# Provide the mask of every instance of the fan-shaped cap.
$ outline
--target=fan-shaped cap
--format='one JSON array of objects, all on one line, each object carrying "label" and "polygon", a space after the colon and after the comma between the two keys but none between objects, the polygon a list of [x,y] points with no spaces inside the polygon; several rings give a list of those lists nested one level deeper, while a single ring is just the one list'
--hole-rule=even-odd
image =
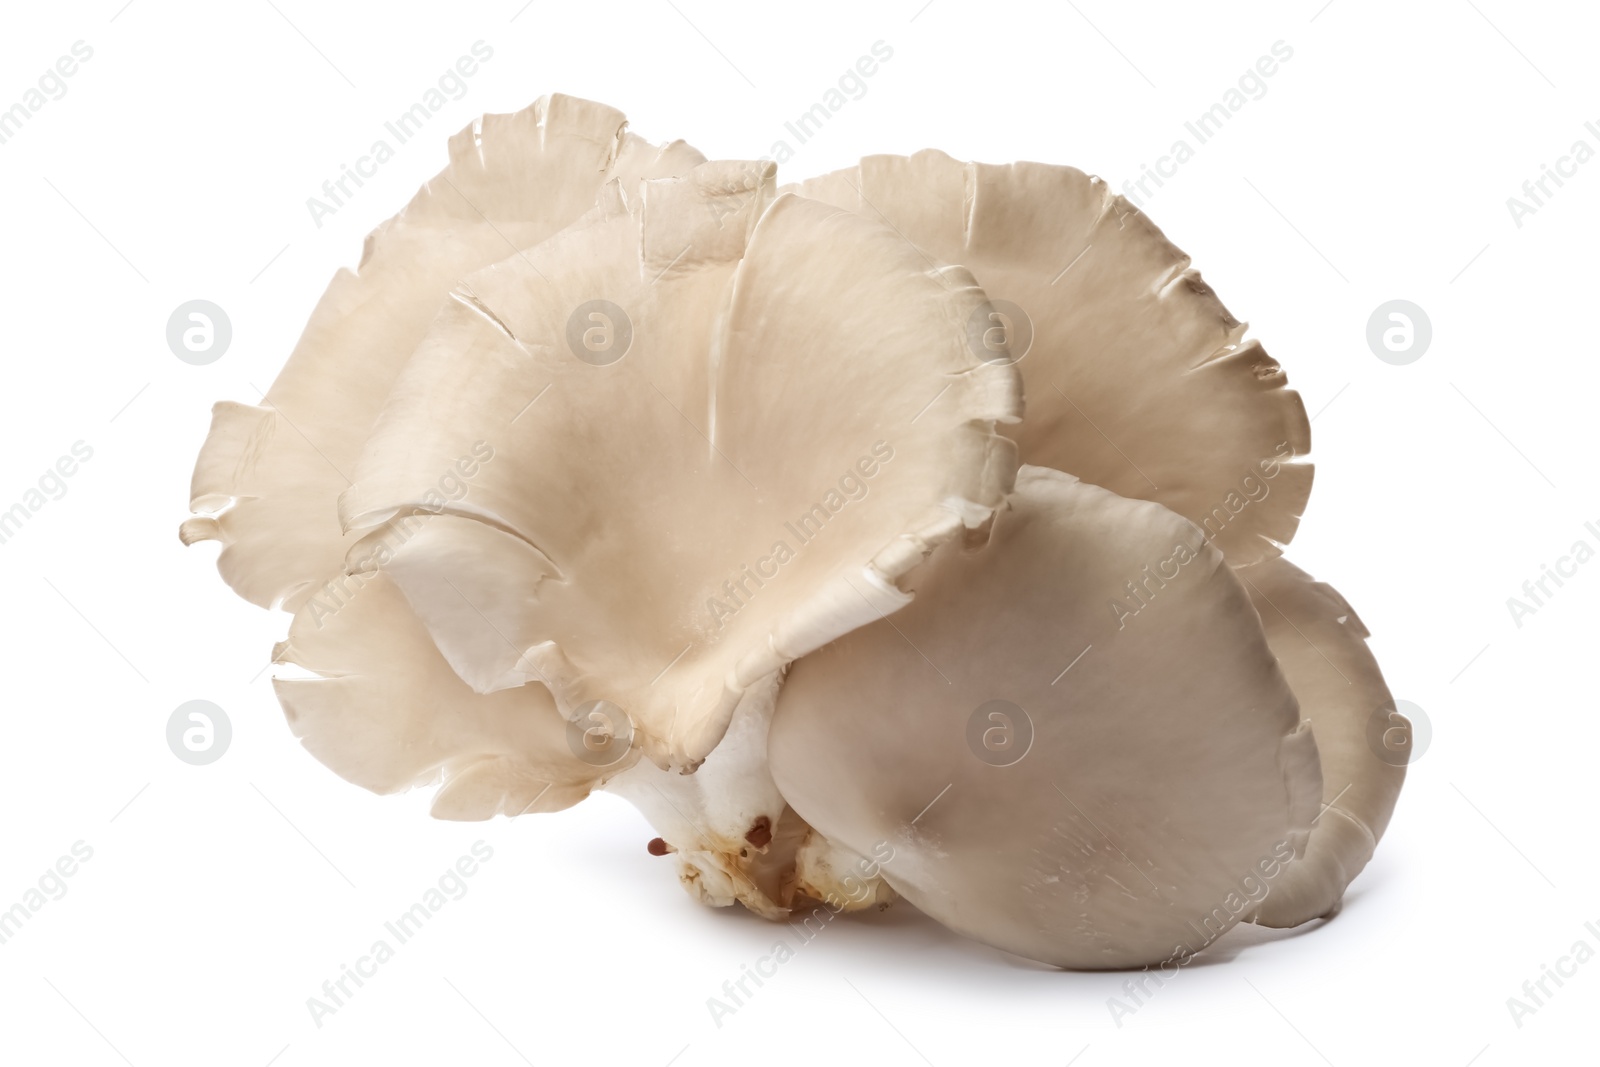
[{"label": "fan-shaped cap", "polygon": [[288,638],[275,649],[274,661],[300,666],[321,677],[274,679],[274,687],[294,733],[314,756],[348,781],[381,794],[439,782],[432,813],[440,818],[469,820],[563,809],[584,798],[595,785],[630,765],[623,752],[614,760],[594,759],[541,685],[485,695],[474,692],[450,669],[391,581],[381,573],[364,578],[346,577],[337,592],[325,588],[295,616]]},{"label": "fan-shaped cap", "polygon": [[368,235],[358,270],[336,273],[283,371],[258,405],[219,402],[191,481],[191,508],[198,514],[180,527],[185,544],[208,538],[224,542],[218,565],[225,580],[244,598],[265,607],[283,602],[290,610],[340,569],[352,539],[340,532],[335,501],[355,474],[357,456],[400,369],[423,336],[451,285],[471,272],[546,238],[590,210],[602,185],[614,180],[631,192],[640,179],[681,173],[704,158],[681,141],[658,148],[626,132],[623,113],[604,105],[554,94],[513,115],[485,115],[449,140],[450,163],[396,215]]},{"label": "fan-shaped cap", "polygon": [[[742,694],[789,661],[907,601],[895,583],[935,546],[985,521],[1012,484],[1016,449],[993,426],[1021,415],[1016,369],[968,346],[965,325],[986,303],[967,270],[936,265],[882,224],[795,195],[773,199],[771,165],[715,162],[680,179],[645,182],[642,200],[608,194],[593,214],[547,242],[474,275],[460,285],[399,379],[340,506],[347,525],[373,531],[350,552],[352,571],[381,566],[396,580],[454,669],[480,693],[542,681],[566,714],[590,700],[607,699],[628,712],[648,753],[659,765],[690,769],[718,743]],[[459,500],[439,500],[440,477],[481,440],[495,452]]]},{"label": "fan-shaped cap", "polygon": [[1253,921],[1271,927],[1289,927],[1336,912],[1346,888],[1371,858],[1388,825],[1404,781],[1411,734],[1410,724],[1398,710],[1366,641],[1371,634],[1339,592],[1279,558],[1237,570],[1260,614],[1269,645],[1317,736],[1323,778],[1321,811],[1314,822],[1304,858],[1290,867],[1261,906]]},{"label": "fan-shaped cap", "polygon": [[909,156],[869,156],[853,168],[802,182],[793,189],[889,224],[932,257],[970,268],[994,305],[971,325],[979,349],[1007,336],[1026,384],[1028,417],[1013,429],[1022,462],[1061,469],[1126,497],[1154,500],[1201,526],[1234,564],[1275,556],[1292,537],[1310,490],[1312,468],[1287,461],[1309,451],[1309,424],[1298,394],[1288,389],[1282,369],[1230,314],[1180,250],[1145,216],[1101,181],[1071,167],[1022,162],[1001,166],[960,162],[931,149]]},{"label": "fan-shaped cap", "polygon": [[1198,950],[1247,914],[1303,843],[1321,791],[1316,751],[1243,588],[1197,528],[1159,505],[1126,499],[1056,471],[1024,466],[984,548],[945,545],[910,577],[915,602],[888,620],[861,628],[794,664],[780,695],[768,743],[772,774],[790,805],[821,834],[863,855],[893,853],[881,875],[916,906],[960,933],[1021,955],[1062,966],[1091,969],[1135,966]]}]

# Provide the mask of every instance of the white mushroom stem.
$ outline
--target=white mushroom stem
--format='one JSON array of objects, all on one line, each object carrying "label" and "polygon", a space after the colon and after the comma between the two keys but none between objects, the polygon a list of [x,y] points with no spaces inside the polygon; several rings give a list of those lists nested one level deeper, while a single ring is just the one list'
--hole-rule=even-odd
[{"label": "white mushroom stem", "polygon": [[711,906],[726,906],[739,902],[763,917],[782,919],[787,913],[788,882],[792,881],[794,855],[804,831],[792,814],[785,823],[786,804],[766,765],[767,736],[781,675],[775,672],[748,691],[736,709],[721,743],[692,775],[665,770],[643,758],[605,784],[605,789],[629,800],[641,811],[677,856],[681,879],[692,895]]},{"label": "white mushroom stem", "polygon": [[827,838],[813,828],[808,830],[795,858],[795,890],[797,895],[824,902],[834,910],[853,911],[886,908],[900,897],[883,877],[884,864],[892,861],[895,854],[893,846],[886,842],[875,843],[872,856],[866,856]]}]

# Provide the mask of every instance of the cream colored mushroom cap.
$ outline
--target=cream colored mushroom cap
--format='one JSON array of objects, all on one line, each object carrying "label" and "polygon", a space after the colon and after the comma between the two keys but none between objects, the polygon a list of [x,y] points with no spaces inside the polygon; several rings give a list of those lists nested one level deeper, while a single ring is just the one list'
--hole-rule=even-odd
[{"label": "cream colored mushroom cap", "polygon": [[1184,255],[1148,217],[1100,180],[1072,167],[1029,162],[995,165],[959,161],[928,149],[911,156],[869,155],[856,167],[800,182],[792,189],[889,224],[933,258],[969,267],[994,304],[995,313],[973,323],[975,341],[992,343],[1007,336],[1026,385],[1027,418],[1007,431],[1018,442],[1021,462],[1060,469],[1124,496],[1156,501],[1203,527],[1232,564],[1246,564],[1277,555],[1294,534],[1311,488],[1312,467],[1289,461],[1310,451],[1309,423],[1299,395],[1288,388],[1282,368],[1229,312]]},{"label": "cream colored mushroom cap", "polygon": [[896,615],[847,635],[795,664],[781,692],[768,742],[772,774],[790,805],[819,832],[862,854],[893,848],[882,876],[912,903],[957,932],[1020,955],[1068,968],[1138,967],[1199,950],[1245,916],[1303,843],[1321,791],[1317,752],[1243,588],[1197,528],[1159,505],[1129,500],[1047,468],[1024,467],[985,547],[944,546],[911,576],[914,602]]},{"label": "cream colored mushroom cap", "polygon": [[1336,912],[1346,888],[1371,858],[1388,825],[1405,779],[1411,741],[1411,725],[1399,712],[1368,645],[1369,631],[1339,592],[1280,558],[1237,570],[1262,618],[1267,641],[1317,736],[1323,779],[1322,805],[1311,832],[1304,859],[1292,866],[1261,906],[1254,921],[1266,926],[1289,927]]},{"label": "cream colored mushroom cap", "polygon": [[357,270],[341,270],[332,278],[285,367],[257,404],[218,402],[190,484],[192,517],[179,530],[185,544],[209,538],[223,543],[217,566],[230,587],[252,603],[294,610],[340,570],[353,538],[341,532],[336,499],[351,483],[359,454],[401,368],[421,341],[451,286],[466,275],[545,239],[591,210],[602,187],[612,180],[632,190],[640,179],[681,173],[705,158],[680,140],[660,147],[627,132],[624,114],[605,105],[555,93],[514,114],[484,115],[449,139],[449,163],[397,214],[368,235]]},{"label": "cream colored mushroom cap", "polygon": [[[704,163],[684,178],[643,182],[641,197],[609,185],[596,210],[560,234],[462,281],[399,377],[340,504],[346,525],[369,532],[347,557],[353,573],[382,567],[398,584],[454,670],[479,693],[544,683],[569,717],[591,700],[608,700],[628,713],[646,753],[659,765],[691,770],[718,743],[742,695],[787,662],[907,602],[896,582],[937,545],[985,522],[1013,482],[1016,448],[994,428],[1021,415],[1016,369],[970,346],[965,326],[986,304],[969,271],[937,264],[885,226],[800,196],[774,197],[771,164]],[[438,500],[440,473],[482,441],[495,451],[460,499]]]},{"label": "cream colored mushroom cap", "polygon": [[[359,268],[336,273],[282,372],[257,405],[219,402],[192,478],[192,516],[179,530],[185,543],[214,538],[223,544],[217,564],[225,580],[246,600],[295,612],[288,639],[275,650],[274,662],[298,665],[316,676],[275,680],[275,688],[296,734],[316,757],[350,781],[381,793],[440,782],[433,809],[440,818],[473,819],[565,808],[638,757],[624,752],[614,766],[578,746],[543,686],[487,696],[475,693],[450,669],[392,581],[382,573],[343,575],[345,556],[359,535],[342,531],[337,505],[398,374],[427,331],[453,284],[472,272],[549,237],[592,209],[603,186],[635,190],[640,180],[682,173],[705,158],[681,141],[656,146],[627,131],[623,113],[604,105],[555,93],[514,114],[483,116],[449,139],[449,164],[365,241]],[[478,463],[470,451],[454,459]]]},{"label": "cream colored mushroom cap", "polygon": [[348,781],[381,794],[438,784],[431,812],[438,818],[467,820],[561,810],[585,798],[591,789],[638,759],[623,751],[611,762],[591,758],[544,688],[536,685],[488,695],[475,693],[450,669],[390,579],[381,573],[346,585],[347,595],[330,614],[302,610],[292,623],[288,639],[276,648],[273,661],[305,668],[313,677],[274,678],[274,687],[293,732],[316,758]]}]

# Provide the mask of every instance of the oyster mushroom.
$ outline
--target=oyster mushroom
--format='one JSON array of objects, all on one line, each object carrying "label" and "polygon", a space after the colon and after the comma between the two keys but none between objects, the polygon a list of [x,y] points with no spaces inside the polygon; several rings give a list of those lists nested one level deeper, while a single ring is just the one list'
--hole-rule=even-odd
[{"label": "oyster mushroom", "polygon": [[907,156],[868,156],[856,167],[800,182],[794,190],[885,222],[934,259],[968,267],[993,303],[972,326],[976,343],[998,344],[1005,337],[1026,385],[1027,418],[1005,431],[1017,440],[1021,462],[1065,471],[1127,497],[1156,501],[1201,526],[1234,565],[1276,556],[1293,535],[1311,489],[1312,467],[1289,461],[1309,451],[1309,424],[1299,395],[1288,388],[1281,367],[1231,314],[1154,222],[1100,180],[1072,167],[1027,162],[993,165],[957,161],[937,150]]},{"label": "oyster mushroom", "polygon": [[[915,601],[891,618],[861,628],[795,663],[780,694],[768,742],[773,779],[798,814],[829,839],[865,855],[883,841],[893,850],[882,877],[917,907],[959,933],[1017,954],[1060,966],[1089,969],[1139,966],[1168,959],[1179,945],[1195,952],[1253,910],[1269,882],[1304,846],[1322,788],[1316,747],[1241,584],[1196,527],[1157,504],[1126,499],[1056,471],[1024,466],[985,546],[945,545],[909,577]],[[1141,587],[1148,606],[1129,621],[1108,606]]]},{"label": "oyster mushroom", "polygon": [[692,897],[712,906],[727,906],[739,902],[764,917],[779,918],[786,914],[796,851],[807,829],[788,807],[766,767],[767,734],[780,677],[775,671],[742,698],[721,741],[693,774],[683,775],[641,759],[606,784],[606,789],[633,802],[662,836],[664,855],[669,849],[677,858],[680,880]]},{"label": "oyster mushroom", "polygon": [[[512,115],[486,115],[449,139],[449,164],[396,215],[368,235],[358,270],[337,272],[286,365],[258,406],[219,402],[192,476],[190,517],[179,529],[184,543],[220,540],[219,571],[236,593],[262,607],[281,606],[295,614],[288,641],[278,646],[273,659],[306,667],[322,677],[274,682],[292,727],[314,756],[348,779],[380,793],[442,780],[433,811],[441,817],[471,819],[570,806],[617,768],[573,759],[569,738],[546,715],[554,705],[539,686],[505,697],[484,697],[458,681],[388,577],[369,570],[357,578],[345,574],[344,559],[358,538],[340,528],[337,500],[401,368],[422,339],[451,286],[463,276],[556,233],[591,209],[603,185],[632,189],[643,179],[682,173],[705,158],[681,141],[656,146],[627,131],[621,111],[556,93]],[[434,472],[435,481],[460,474],[455,466],[471,449]]]},{"label": "oyster mushroom", "polygon": [[314,311],[287,364],[257,405],[219,402],[191,479],[191,509],[196,512],[179,530],[186,545],[207,538],[223,543],[217,567],[230,586],[252,604],[295,610],[343,568],[344,556],[354,539],[342,533],[334,504],[356,469],[356,461],[401,368],[420,342],[451,285],[469,273],[547,238],[592,208],[600,187],[613,180],[631,189],[640,179],[681,173],[705,158],[681,141],[655,146],[626,131],[623,113],[604,105],[556,94],[514,114],[484,116],[449,139],[449,165],[419,191],[402,211],[368,235],[358,269],[338,271]]},{"label": "oyster mushroom", "polygon": [[789,805],[773,780],[767,761],[769,727],[781,676],[776,672],[742,699],[722,740],[692,775],[660,769],[648,760],[638,760],[604,783],[604,788],[631,801],[663,836],[651,843],[654,855],[675,854],[681,883],[695,900],[718,907],[739,903],[765,918],[784,919],[798,899],[827,902],[835,911],[887,906],[897,896],[878,873],[879,865],[826,838],[805,823]]},{"label": "oyster mushroom", "polygon": [[468,820],[561,810],[583,799],[597,783],[629,764],[619,758],[616,767],[588,756],[543,686],[530,686],[487,695],[476,694],[452,672],[391,581],[381,573],[353,595],[344,609],[321,621],[303,612],[293,620],[288,638],[274,652],[276,662],[297,665],[317,676],[274,679],[274,687],[292,730],[311,754],[350,782],[381,794],[438,783],[431,813],[437,818]]},{"label": "oyster mushroom", "polygon": [[1018,440],[1021,461],[1059,468],[1127,496],[1157,501],[1194,522],[1239,571],[1260,611],[1271,646],[1324,744],[1326,794],[1307,857],[1277,883],[1255,921],[1288,927],[1330,913],[1372,854],[1396,802],[1405,767],[1372,733],[1409,733],[1364,642],[1366,631],[1337,593],[1277,559],[1294,532],[1310,490],[1312,467],[1294,461],[1309,451],[1309,421],[1279,366],[1236,320],[1154,224],[1100,181],[1072,168],[1026,163],[997,166],[959,162],[934,150],[908,157],[868,156],[857,167],[801,182],[793,189],[885,221],[929,253],[971,268],[996,309],[991,335],[1007,335],[1028,389],[1028,418],[1004,430]]},{"label": "oyster mushroom", "polygon": [[295,613],[276,658],[314,675],[274,681],[292,728],[313,754],[349,780],[380,793],[438,782],[433,814],[452,819],[556,810],[606,787],[643,809],[693,897],[778,918],[806,897],[846,910],[884,905],[900,892],[958,932],[1064,967],[1134,966],[1198,950],[1238,920],[1285,926],[1330,913],[1384,831],[1404,773],[1371,751],[1370,713],[1393,707],[1355,617],[1337,594],[1278,559],[1310,492],[1309,424],[1284,375],[1153,224],[1097,180],[1066,166],[961,164],[938,152],[876,158],[778,193],[770,163],[708,162],[686,144],[648,145],[605,106],[555,95],[514,116],[487,116],[451,140],[449,166],[368,240],[358,271],[337,274],[262,406],[219,404],[195,471],[184,541],[221,540],[220,572],[245,599]]},{"label": "oyster mushroom", "polygon": [[[909,600],[896,583],[935,546],[986,520],[1012,481],[1016,449],[993,428],[1021,415],[1015,368],[971,349],[964,326],[986,303],[966,270],[935,265],[886,226],[800,196],[773,197],[772,165],[706,163],[679,179],[647,180],[636,198],[608,185],[593,212],[558,235],[461,281],[399,377],[340,504],[345,526],[370,530],[349,556],[357,574],[377,543],[393,548],[381,560],[455,671],[480,693],[542,682],[570,718],[589,702],[604,699],[626,711],[646,754],[660,766],[692,770],[720,741],[742,696],[793,659]],[[433,510],[426,502],[439,472],[478,439],[496,441],[496,456],[464,499]],[[403,539],[392,534],[395,522],[414,524]]]},{"label": "oyster mushroom", "polygon": [[1404,781],[1411,726],[1396,707],[1366,640],[1370,633],[1341,594],[1280,558],[1237,570],[1261,616],[1268,643],[1316,734],[1323,776],[1322,806],[1313,824],[1304,859],[1290,866],[1253,918],[1257,924],[1287,928],[1336,912],[1346,888],[1371,858],[1388,825]]}]

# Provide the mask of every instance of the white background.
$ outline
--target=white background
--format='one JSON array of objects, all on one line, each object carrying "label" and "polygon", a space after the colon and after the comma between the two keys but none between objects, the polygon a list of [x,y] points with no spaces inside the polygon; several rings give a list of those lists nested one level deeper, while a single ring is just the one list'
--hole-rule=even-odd
[{"label": "white background", "polygon": [[[0,908],[10,906],[80,839],[94,855],[0,952],[0,1061],[96,1065],[413,1063],[792,1064],[1042,1063],[1501,1064],[1592,1060],[1600,961],[1587,964],[1518,1028],[1505,1003],[1600,921],[1592,820],[1597,738],[1594,664],[1600,561],[1589,564],[1518,628],[1505,602],[1600,521],[1594,462],[1597,159],[1517,227],[1505,202],[1600,120],[1592,8],[1498,1],[1022,4],[953,1],[766,5],[742,2],[331,4],[294,0],[19,4],[0,39],[0,108],[12,104],[79,39],[95,54],[0,152],[5,332],[0,511],[81,439],[94,455],[0,552],[6,674]],[[1395,694],[1424,708],[1434,740],[1413,767],[1388,836],[1337,919],[1282,936],[1239,928],[1118,1026],[1106,1008],[1125,976],[1054,972],[959,939],[907,908],[831,925],[719,1028],[705,1004],[784,931],[742,912],[701,909],[643,847],[652,831],[624,802],[603,795],[563,814],[471,825],[430,821],[425,794],[378,799],[342,782],[302,752],[283,722],[263,667],[288,620],[237,600],[213,571],[214,546],[180,548],[189,474],[215,399],[259,400],[332,272],[445,161],[445,137],[484,111],[513,111],[554,90],[619,106],[643,137],[687,140],[711,157],[758,157],[879,39],[895,54],[779,176],[792,179],[850,164],[862,154],[940,147],[961,158],[1070,162],[1119,184],[1159,156],[1279,39],[1294,57],[1145,207],[1287,369],[1314,418],[1316,486],[1290,558],[1344,592],[1365,618]],[[427,128],[319,230],[304,203],[481,38],[495,55]],[[314,1026],[305,1003],[480,838],[495,852],[453,903],[335,1015]],[[194,297],[225,307],[235,334],[227,356],[205,368],[179,363],[164,342],[168,314]],[[198,697],[225,707],[235,735],[219,763],[192,768],[167,751],[164,725],[176,705]],[[1393,297],[1416,301],[1433,320],[1432,348],[1408,367],[1380,363],[1364,342],[1368,315]]]}]

